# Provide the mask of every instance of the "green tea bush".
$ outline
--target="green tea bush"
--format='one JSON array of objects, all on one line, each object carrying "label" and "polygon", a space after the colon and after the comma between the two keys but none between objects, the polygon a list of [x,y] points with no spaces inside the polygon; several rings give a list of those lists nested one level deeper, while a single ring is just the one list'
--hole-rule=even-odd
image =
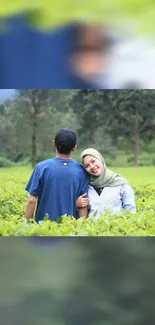
[{"label": "green tea bush", "polygon": [[[0,170],[0,179],[1,183],[0,192],[0,235],[3,236],[155,236],[155,184],[150,184],[133,186],[135,193],[135,197],[137,209],[137,214],[132,214],[127,211],[123,211],[123,213],[114,215],[107,212],[106,214],[101,214],[100,220],[96,220],[94,216],[87,219],[83,219],[75,220],[73,217],[63,216],[56,222],[50,222],[47,215],[44,221],[37,223],[33,220],[29,223],[27,223],[24,217],[27,193],[23,190],[31,172],[31,168],[27,169],[23,167],[18,168],[11,168],[7,170]],[[145,170],[142,168],[143,174]]]}]

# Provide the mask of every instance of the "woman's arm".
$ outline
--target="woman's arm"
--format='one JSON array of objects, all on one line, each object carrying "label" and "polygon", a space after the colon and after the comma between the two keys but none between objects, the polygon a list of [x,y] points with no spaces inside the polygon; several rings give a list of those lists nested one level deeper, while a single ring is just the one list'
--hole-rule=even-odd
[{"label": "woman's arm", "polygon": [[129,210],[132,214],[136,213],[136,207],[134,195],[134,191],[133,190],[129,184],[125,184],[122,188],[122,205],[124,210]]},{"label": "woman's arm", "polygon": [[79,208],[83,208],[88,206],[88,198],[85,198],[86,194],[87,193],[81,195],[81,197],[80,195],[76,201],[76,207]]},{"label": "woman's arm", "polygon": [[87,218],[88,214],[88,198],[85,198],[86,194],[86,193],[78,197],[78,199],[76,201],[76,207],[78,210],[78,216],[79,218],[83,217]]}]

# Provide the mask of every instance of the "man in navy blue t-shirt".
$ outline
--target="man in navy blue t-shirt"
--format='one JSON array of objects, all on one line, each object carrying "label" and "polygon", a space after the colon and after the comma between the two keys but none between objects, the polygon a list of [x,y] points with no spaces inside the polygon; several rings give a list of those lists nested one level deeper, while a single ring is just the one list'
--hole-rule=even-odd
[{"label": "man in navy blue t-shirt", "polygon": [[[88,192],[88,177],[82,166],[79,163],[72,159],[72,152],[76,150],[76,145],[77,137],[75,132],[71,129],[60,129],[57,133],[53,142],[54,147],[56,150],[56,157],[51,159],[45,160],[37,164],[31,176],[25,189],[29,194],[27,201],[26,213],[25,215],[27,220],[33,217],[36,206],[35,218],[37,222],[44,219],[45,215],[48,214],[51,221],[55,221],[59,217],[66,214],[66,215],[76,217],[76,201],[79,196]],[[88,213],[87,207],[79,209],[79,217],[87,217]]]}]

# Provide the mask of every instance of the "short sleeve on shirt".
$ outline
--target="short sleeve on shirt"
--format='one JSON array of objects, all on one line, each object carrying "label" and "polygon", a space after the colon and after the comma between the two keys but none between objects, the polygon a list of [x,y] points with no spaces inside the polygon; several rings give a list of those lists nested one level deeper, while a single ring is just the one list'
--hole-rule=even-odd
[{"label": "short sleeve on shirt", "polygon": [[33,171],[29,180],[25,188],[25,190],[29,192],[29,194],[33,196],[38,197],[39,190],[40,180],[41,178],[40,169],[38,165],[37,164]]},{"label": "short sleeve on shirt", "polygon": [[83,174],[83,178],[82,183],[80,190],[80,194],[79,195],[85,194],[86,192],[86,197],[88,197],[88,192],[89,178],[86,172],[84,170]]}]

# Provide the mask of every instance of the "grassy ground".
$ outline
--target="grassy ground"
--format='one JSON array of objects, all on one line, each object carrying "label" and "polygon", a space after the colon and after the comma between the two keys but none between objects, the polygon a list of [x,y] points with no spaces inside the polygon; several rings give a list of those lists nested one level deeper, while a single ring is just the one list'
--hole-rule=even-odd
[{"label": "grassy ground", "polygon": [[[155,166],[151,166],[153,167],[136,167],[138,168],[132,167],[110,167],[110,169],[116,172],[128,180],[129,183],[133,186],[144,185],[151,184],[155,184]],[[20,187],[23,188],[25,187],[26,183],[31,175],[32,169],[31,167],[12,167],[14,168],[10,168],[0,169],[0,181],[3,183],[2,187],[7,185],[6,182],[11,181],[11,180],[21,184]]]},{"label": "grassy ground", "polygon": [[135,186],[140,185],[155,184],[155,166],[151,166],[153,167],[125,167],[117,168],[115,167],[109,168],[116,172],[120,174],[122,176],[127,179],[130,184],[130,185]]}]

